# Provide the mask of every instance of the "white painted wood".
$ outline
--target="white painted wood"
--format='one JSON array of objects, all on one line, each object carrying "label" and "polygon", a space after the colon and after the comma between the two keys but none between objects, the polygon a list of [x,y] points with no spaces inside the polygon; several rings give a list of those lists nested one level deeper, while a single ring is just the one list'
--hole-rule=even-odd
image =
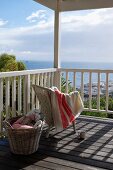
[{"label": "white painted wood", "polygon": [[61,72],[59,70],[57,73],[57,87],[61,92]]},{"label": "white painted wood", "polygon": [[66,87],[65,92],[68,93],[68,72],[66,70]]},{"label": "white painted wood", "polygon": [[48,73],[48,87],[51,87],[51,73],[52,72]]},{"label": "white painted wood", "polygon": [[44,87],[46,87],[47,83],[47,73],[44,73],[43,77],[44,79]]},{"label": "white painted wood", "polygon": [[53,82],[54,86],[56,86],[60,91],[61,89],[61,73],[60,68],[58,71],[54,73],[54,84]]},{"label": "white painted wood", "polygon": [[88,72],[91,73],[89,72],[96,73],[113,73],[113,70],[105,70],[91,69],[78,69],[74,68],[76,69],[70,69],[63,68],[56,70],[58,71],[59,70],[63,72],[67,71],[70,72],[76,72],[74,71],[79,72]]},{"label": "white painted wood", "polygon": [[[67,81],[66,88],[66,94],[68,91],[68,78],[69,80],[68,74],[69,72],[73,72],[74,77],[73,78],[73,87],[74,85],[75,87],[74,82],[76,82],[76,72],[80,72],[82,73],[81,78],[81,94],[83,99],[84,93],[84,80],[83,82],[84,76],[83,77],[84,72],[89,72],[89,104],[89,108],[84,108],[86,109],[84,110],[104,112],[101,110],[100,109],[100,85],[99,87],[100,81],[100,75],[101,73],[105,73],[106,75],[106,110],[103,111],[106,111],[108,113],[112,113],[112,111],[109,111],[108,108],[108,101],[109,97],[108,88],[108,84],[109,80],[108,79],[109,73],[112,73],[113,71],[113,70],[105,70],[83,69],[56,69],[51,71],[51,68],[48,72],[48,68],[46,73],[44,70],[44,72],[42,71],[40,79],[41,80],[40,83],[44,86],[50,87],[52,84],[54,85],[60,86],[61,89],[61,72],[65,72],[66,74],[66,83]],[[30,72],[30,74],[26,75],[26,72],[25,72],[21,74],[25,74],[24,89],[24,101],[22,98],[22,91],[21,82],[22,84],[21,76],[19,75],[17,75],[17,73],[11,74],[13,78],[13,83],[12,88],[14,92],[15,90],[15,74],[16,74],[16,77],[18,77],[18,110],[21,114],[22,106],[22,99],[24,103],[24,105],[23,103],[25,113],[27,113],[30,108],[30,78],[35,72],[33,71],[34,72]],[[92,109],[91,103],[92,99],[92,88],[91,90],[92,85],[91,86],[92,82],[92,73],[97,73],[98,75],[98,92],[97,109]],[[9,78],[6,78],[6,98],[5,102],[7,115],[8,118],[10,111],[10,79],[11,76],[9,76]],[[39,72],[35,75],[36,77],[36,84],[39,85],[39,76],[40,72]],[[2,104],[0,104],[0,113],[3,109],[3,100],[2,102],[1,100]],[[55,85],[52,79],[55,79],[56,83]],[[4,77],[4,73],[0,73],[2,76],[3,77]],[[15,99],[15,96],[12,96],[14,102]],[[40,104],[36,104],[36,109],[39,105]],[[3,81],[1,77],[0,80],[0,81]],[[6,73],[7,77],[9,73]],[[1,84],[1,88],[2,90],[2,82]],[[31,102],[33,102],[33,98],[31,98],[32,101]],[[4,92],[1,90],[0,89],[1,92],[2,93]],[[15,95],[17,94],[15,93],[14,93]],[[57,72],[55,71],[57,70]],[[55,76],[56,74],[56,78]],[[52,77],[53,75],[53,78]],[[32,92],[33,94],[33,91]]]},{"label": "white painted wood", "polygon": [[30,75],[28,75],[24,77],[24,114],[28,113],[30,110]]},{"label": "white painted wood", "polygon": [[40,77],[40,86],[43,86],[44,82],[43,81],[43,74],[41,72]]},{"label": "white painted wood", "polygon": [[[81,10],[92,9],[105,8],[109,8],[113,7],[113,0],[61,0],[60,7],[59,6],[61,12],[62,11],[70,11]],[[56,10],[57,8],[57,0],[33,0],[53,10]]]},{"label": "white painted wood", "polygon": [[98,89],[97,102],[97,109],[99,113],[100,107],[100,73],[98,73]]},{"label": "white painted wood", "polygon": [[47,69],[40,69],[36,70],[38,69],[34,70],[29,70],[19,71],[5,72],[0,72],[0,78],[11,77],[16,76],[14,77],[18,76],[21,76],[30,75],[42,73],[55,72],[59,69],[56,68],[51,68]]},{"label": "white painted wood", "polygon": [[81,96],[83,102],[84,100],[84,72],[82,72],[81,75]]},{"label": "white painted wood", "polygon": [[51,88],[54,84],[54,74],[55,73],[51,72]]},{"label": "white painted wood", "polygon": [[22,111],[22,77],[20,75],[18,78],[18,113],[20,114]]},{"label": "white painted wood", "polygon": [[109,97],[108,86],[109,74],[108,72],[106,75],[106,112],[108,112],[108,105]]},{"label": "white painted wood", "polygon": [[74,72],[73,75],[73,89],[75,92],[76,88],[76,72]]},{"label": "white painted wood", "polygon": [[12,80],[12,112],[13,116],[16,116],[16,77],[13,77]]},{"label": "white painted wood", "polygon": [[5,80],[5,89],[6,87],[5,92],[6,90],[5,99],[5,108],[6,114],[6,118],[9,118],[11,110],[10,107],[10,80],[11,79],[7,78]]},{"label": "white painted wood", "polygon": [[92,73],[89,73],[89,108],[91,111],[92,107]]},{"label": "white painted wood", "polygon": [[36,85],[39,85],[39,74],[38,74],[34,77],[36,77]]},{"label": "white painted wood", "polygon": [[[103,112],[106,112],[112,114],[113,112],[113,111],[108,110],[109,92],[108,88],[109,86],[109,74],[113,71],[111,70],[98,70],[90,69],[92,70],[86,69],[60,69],[59,68],[60,72],[64,72],[66,73],[71,72],[75,73],[73,72],[79,72],[83,73],[85,72],[89,73],[89,108],[84,108],[85,112],[86,110],[88,111]],[[106,109],[103,111],[104,110],[100,110],[100,79],[101,73],[105,73],[106,75]],[[97,84],[98,82],[97,89],[98,87],[97,102],[97,109],[92,109],[92,103],[91,105],[92,99],[92,73],[97,73],[98,75],[98,79],[96,80],[98,80]],[[81,80],[83,79],[81,75]],[[84,86],[84,83],[80,83],[83,84]],[[68,76],[69,75],[65,76],[68,77]],[[65,81],[68,82],[67,80]],[[67,79],[69,78],[65,78]],[[76,81],[76,78],[75,79]]]},{"label": "white painted wood", "polygon": [[59,49],[60,39],[59,41],[60,35],[60,17],[59,6],[59,2],[58,0],[57,6],[57,10],[55,10],[55,14],[54,25],[54,68],[60,68],[60,60],[59,53]]},{"label": "white painted wood", "polygon": [[47,73],[47,85],[46,83],[47,87],[50,87],[50,75],[51,74]]},{"label": "white painted wood", "polygon": [[[31,88],[31,92],[32,97],[31,100],[32,100],[31,103],[32,111],[35,107],[35,93],[33,88]],[[35,75],[32,75],[31,87],[32,87],[32,84],[35,84]]]},{"label": "white painted wood", "polygon": [[[39,85],[39,74],[37,74],[36,77],[36,85]],[[39,101],[37,97],[36,98],[36,108],[39,109]]]},{"label": "white painted wood", "polygon": [[1,77],[0,82],[0,134],[2,131],[2,122],[3,118],[2,120],[3,108],[3,79]]}]

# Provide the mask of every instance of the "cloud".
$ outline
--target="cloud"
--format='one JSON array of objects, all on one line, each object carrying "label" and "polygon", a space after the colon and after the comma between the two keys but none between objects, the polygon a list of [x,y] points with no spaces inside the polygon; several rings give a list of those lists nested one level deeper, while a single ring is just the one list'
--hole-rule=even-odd
[{"label": "cloud", "polygon": [[25,19],[31,23],[37,22],[37,20],[45,19],[44,20],[46,19],[46,12],[47,14],[46,10],[39,10],[35,12],[34,12],[29,16]]},{"label": "cloud", "polygon": [[5,25],[9,22],[0,18],[0,27]]},{"label": "cloud", "polygon": [[[83,62],[92,61],[100,61],[98,62],[105,61],[113,61],[113,50],[112,46],[113,42],[113,30],[112,32],[113,24],[112,20],[113,16],[113,9],[99,9],[99,10],[68,12],[61,14],[61,45],[60,50],[61,60],[70,61],[85,61]],[[16,55],[18,59],[33,60],[52,60],[54,57],[54,17],[52,12],[44,10],[40,10],[33,13],[25,19],[31,23],[28,26],[12,28],[0,28],[0,52],[11,52]]]},{"label": "cloud", "polygon": [[81,31],[88,27],[95,27],[102,24],[105,25],[103,24],[107,25],[105,24],[111,24],[113,17],[113,9],[99,9],[95,10],[90,10],[90,13],[89,11],[85,11],[85,14],[84,11],[80,11],[64,13],[62,15],[62,23],[64,26],[63,28],[68,31],[75,31],[76,28],[76,31]]}]

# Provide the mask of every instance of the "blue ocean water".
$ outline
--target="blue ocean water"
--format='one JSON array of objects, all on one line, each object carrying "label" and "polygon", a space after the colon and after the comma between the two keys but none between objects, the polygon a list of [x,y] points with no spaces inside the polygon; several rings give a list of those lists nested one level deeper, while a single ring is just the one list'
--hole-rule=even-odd
[{"label": "blue ocean water", "polygon": [[[61,62],[61,67],[64,68],[69,68],[84,69],[106,69],[110,70],[108,69],[112,70],[113,68],[113,63],[98,63],[94,62],[96,63],[92,63],[88,62],[90,63],[82,62]],[[28,70],[36,69],[51,68],[53,67],[53,62],[47,61],[23,61],[25,64]]]},{"label": "blue ocean water", "polygon": [[[84,62],[86,63],[80,62],[62,62],[61,64],[61,68],[65,68],[82,69],[93,69],[108,70],[112,70],[113,68],[113,63],[88,63]],[[25,63],[26,67],[28,70],[39,69],[49,68],[53,68],[53,62],[50,62],[46,61],[48,62],[38,61],[22,61]],[[81,74],[79,71],[76,75],[76,87],[80,87],[81,81]],[[97,83],[98,81],[98,77],[97,73],[93,73],[92,76],[92,83]],[[89,73],[84,73],[84,82],[86,85],[89,81]],[[106,80],[106,74],[104,73],[102,73],[100,79],[101,83],[102,81],[105,82]],[[73,73],[70,72],[69,75],[69,79],[73,85]],[[109,74],[109,81],[113,81],[113,74]],[[65,72],[63,76],[65,77]]]}]

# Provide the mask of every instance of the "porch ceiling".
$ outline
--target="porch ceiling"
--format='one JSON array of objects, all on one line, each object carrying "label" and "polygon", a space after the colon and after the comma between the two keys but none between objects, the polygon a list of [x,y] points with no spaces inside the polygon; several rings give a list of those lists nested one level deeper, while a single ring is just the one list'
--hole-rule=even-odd
[{"label": "porch ceiling", "polygon": [[[82,10],[92,9],[105,8],[109,8],[113,7],[113,0],[59,0],[59,11],[67,11]],[[57,8],[57,0],[33,0],[53,10],[56,10]]]}]

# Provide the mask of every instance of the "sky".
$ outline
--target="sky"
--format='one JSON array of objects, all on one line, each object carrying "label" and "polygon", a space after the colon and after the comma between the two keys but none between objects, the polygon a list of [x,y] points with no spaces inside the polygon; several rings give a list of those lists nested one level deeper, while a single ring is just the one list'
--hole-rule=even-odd
[{"label": "sky", "polygon": [[[27,61],[31,60],[52,61],[54,58],[54,12],[51,10],[39,4],[32,0],[0,0],[0,54],[5,53],[14,54],[18,60],[27,60]],[[60,49],[60,53],[61,61],[90,62],[113,62],[113,7],[108,9],[89,10],[81,11],[65,12],[61,13],[61,20]]]}]

